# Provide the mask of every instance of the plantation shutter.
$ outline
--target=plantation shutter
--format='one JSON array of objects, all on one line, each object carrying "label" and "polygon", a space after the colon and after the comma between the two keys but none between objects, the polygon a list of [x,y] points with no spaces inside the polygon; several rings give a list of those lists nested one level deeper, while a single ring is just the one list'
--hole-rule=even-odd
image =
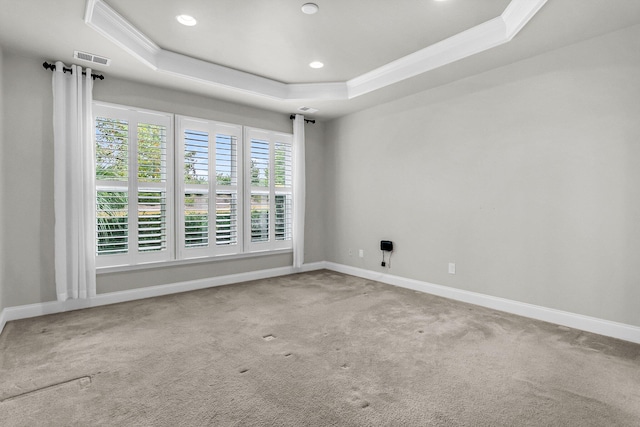
[{"label": "plantation shutter", "polygon": [[270,217],[271,207],[269,186],[270,188],[270,176],[269,172],[270,156],[270,143],[266,140],[251,138],[250,143],[251,185],[250,200],[251,198],[251,242],[270,242]]},{"label": "plantation shutter", "polygon": [[216,245],[221,246],[238,246],[238,182],[237,163],[238,155],[238,140],[237,136],[221,134],[216,134],[216,241]]},{"label": "plantation shutter", "polygon": [[124,266],[183,259],[199,258],[292,248],[294,201],[294,153],[292,135],[195,118],[174,115],[110,104],[94,103],[96,182],[95,202],[96,240],[96,267]]},{"label": "plantation shutter", "polygon": [[181,258],[189,258],[238,253],[242,252],[241,230],[238,228],[241,205],[238,195],[240,176],[238,172],[239,143],[242,128],[238,126],[187,117],[177,116],[178,132],[180,136],[178,154],[182,160],[182,173],[183,178],[180,182],[181,205],[182,209],[179,216],[179,249]]},{"label": "plantation shutter", "polygon": [[138,111],[127,108],[97,103],[94,107],[96,143],[96,266],[132,265],[142,263],[169,260],[173,255],[170,225],[172,221],[172,179],[173,147],[172,115],[168,114]]},{"label": "plantation shutter", "polygon": [[184,248],[209,247],[209,132],[189,129],[183,131],[184,151],[184,183],[183,200],[184,218],[183,222],[184,232]]},{"label": "plantation shutter", "polygon": [[248,128],[246,132],[247,150],[248,154],[246,163],[247,171],[247,196],[249,211],[245,216],[246,227],[248,236],[246,242],[249,251],[257,251],[292,248],[293,210],[293,162],[292,140],[291,135],[278,133],[270,131]]},{"label": "plantation shutter", "polygon": [[168,253],[168,205],[167,201],[168,187],[168,177],[167,126],[144,122],[137,124],[137,176],[138,180],[137,209],[137,228],[138,250],[140,254],[163,253]]},{"label": "plantation shutter", "polygon": [[292,241],[293,218],[292,181],[292,143],[276,142],[275,145],[274,162],[275,180],[275,239],[281,241]]},{"label": "plantation shutter", "polygon": [[100,256],[109,255],[120,255],[127,254],[129,250],[129,217],[128,213],[129,187],[129,121],[114,118],[102,117],[97,117],[95,121],[96,133],[96,184],[97,188],[96,199],[96,255]]}]

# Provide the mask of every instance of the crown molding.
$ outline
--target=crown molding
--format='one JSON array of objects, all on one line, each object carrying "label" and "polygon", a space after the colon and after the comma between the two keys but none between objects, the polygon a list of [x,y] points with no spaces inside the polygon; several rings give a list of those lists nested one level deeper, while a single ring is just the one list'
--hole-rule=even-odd
[{"label": "crown molding", "polygon": [[507,7],[500,17],[505,21],[508,42],[535,16],[535,15],[548,0],[520,0],[518,1],[512,1]]},{"label": "crown molding", "polygon": [[299,101],[308,100],[331,100],[348,99],[348,87],[347,82],[335,82],[333,83],[317,83],[295,84],[287,84],[286,99]]},{"label": "crown molding", "polygon": [[119,46],[145,64],[155,70],[157,70],[156,59],[162,49],[119,14],[101,0],[87,0],[87,7],[85,13],[85,22],[92,28]]},{"label": "crown molding", "polygon": [[87,0],[85,23],[116,44],[153,70],[197,82],[281,101],[346,100],[355,98],[492,48],[510,41],[530,20],[548,0],[513,0],[500,16],[361,75],[345,82],[295,84],[282,82],[165,50],[161,48],[114,10],[101,0]]},{"label": "crown molding", "polygon": [[380,67],[348,81],[349,98],[354,98],[426,72],[491,48],[506,42],[506,28],[503,20],[499,17],[479,25]]},{"label": "crown molding", "polygon": [[270,79],[230,68],[165,50],[161,50],[156,56],[157,71],[170,74],[190,80],[222,87],[234,89],[241,92],[250,93],[273,99],[285,99],[286,93],[286,84]]}]

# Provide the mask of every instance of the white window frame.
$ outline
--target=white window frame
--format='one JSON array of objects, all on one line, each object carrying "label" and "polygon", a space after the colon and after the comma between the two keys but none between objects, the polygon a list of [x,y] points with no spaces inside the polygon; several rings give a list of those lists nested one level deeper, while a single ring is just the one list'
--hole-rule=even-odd
[{"label": "white window frame", "polygon": [[[126,120],[128,124],[128,179],[126,183],[120,182],[96,180],[96,193],[92,202],[96,203],[97,191],[101,190],[116,191],[126,191],[128,195],[128,249],[126,253],[110,255],[96,255],[96,268],[117,265],[133,265],[175,260],[175,249],[173,229],[174,185],[173,168],[174,162],[174,143],[173,114],[149,110],[145,110],[114,104],[94,102],[93,107],[93,124],[100,117],[122,120]],[[154,189],[164,189],[166,205],[166,249],[159,251],[140,252],[138,234],[138,195],[143,188]],[[164,184],[160,183],[138,182],[137,143],[138,123],[152,124],[166,127],[166,179]],[[95,224],[96,218],[91,219]]]},{"label": "white window frame", "polygon": [[[244,219],[245,251],[253,253],[293,248],[293,238],[285,240],[276,240],[275,226],[276,222],[275,195],[289,195],[292,204],[291,213],[293,213],[293,187],[285,188],[275,188],[275,144],[286,144],[291,146],[291,153],[293,153],[293,135],[258,128],[244,127],[245,153],[244,162],[245,172],[245,187],[244,196],[245,210]],[[268,242],[252,242],[251,227],[251,195],[255,193],[264,193],[266,189],[269,196],[269,221]],[[253,186],[251,180],[251,140],[267,141],[269,145],[269,188]]]},{"label": "white window frame", "polygon": [[[191,117],[176,115],[176,172],[177,219],[175,227],[177,235],[177,244],[178,259],[187,259],[205,257],[210,257],[243,253],[243,184],[244,180],[243,155],[243,139],[242,126]],[[208,188],[204,189],[185,184],[184,175],[184,136],[186,130],[198,131],[207,133],[209,146],[208,151],[209,175]],[[206,190],[208,197],[208,218],[209,230],[208,245],[204,247],[192,248],[186,247],[185,235],[184,195],[189,186],[194,191]],[[222,245],[216,245],[216,196],[218,190],[228,190],[237,194],[236,219],[236,244]],[[236,142],[236,185],[222,186],[217,184],[216,155],[216,138],[219,135],[234,137]]]},{"label": "white window frame", "polygon": [[[293,245],[293,236],[288,233],[287,240],[276,240],[276,195],[288,195],[291,200],[291,214],[293,214],[293,187],[275,187],[275,144],[289,144],[293,153],[293,134],[261,129],[121,105],[95,101],[93,105],[94,127],[97,117],[128,121],[128,178],[126,182],[108,181],[96,181],[96,198],[98,190],[126,191],[128,196],[128,213],[129,229],[127,253],[111,255],[96,255],[96,267],[105,271],[121,268],[142,268],[146,264],[159,266],[219,259],[252,256],[260,253],[291,250]],[[184,133],[187,129],[209,133],[209,165],[214,167],[209,172],[209,183],[208,194],[214,196],[208,198],[209,225],[209,246],[198,248],[185,248],[185,225],[184,193],[188,189],[184,181]],[[267,191],[269,195],[269,239],[265,242],[251,242],[251,193],[266,189],[251,187],[251,138],[269,142],[269,185]],[[139,188],[164,188],[166,200],[166,250],[154,252],[138,252],[138,198]],[[166,183],[139,183],[137,163],[137,123],[162,125],[166,127]],[[216,245],[215,226],[211,226],[211,215],[215,219],[217,190],[237,191],[237,243],[230,245]],[[218,186],[216,176],[216,135],[227,135],[235,138],[237,154],[237,186]],[[95,225],[96,218],[91,218]]]}]

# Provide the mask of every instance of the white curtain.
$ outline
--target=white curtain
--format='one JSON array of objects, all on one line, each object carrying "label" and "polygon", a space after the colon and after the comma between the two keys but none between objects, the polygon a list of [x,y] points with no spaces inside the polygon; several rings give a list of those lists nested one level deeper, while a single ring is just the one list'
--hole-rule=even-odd
[{"label": "white curtain", "polygon": [[293,265],[294,269],[299,270],[302,266],[304,262],[304,238],[305,216],[305,128],[304,115],[296,114],[293,124],[293,148],[294,152],[293,175],[294,195],[293,208]]},{"label": "white curtain", "polygon": [[[92,86],[91,69],[86,69],[86,77],[82,75],[82,68],[74,65],[67,67],[62,62],[57,62],[53,74],[54,126],[54,160],[55,278],[58,301],[95,296],[96,289],[95,266],[95,230],[94,226],[95,210],[95,178],[92,106]],[[64,67],[73,69],[71,73],[63,73]]]}]

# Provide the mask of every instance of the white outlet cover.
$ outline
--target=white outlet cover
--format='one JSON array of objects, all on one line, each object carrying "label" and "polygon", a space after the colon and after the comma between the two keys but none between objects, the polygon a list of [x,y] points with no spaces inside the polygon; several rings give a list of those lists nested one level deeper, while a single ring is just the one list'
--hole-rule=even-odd
[{"label": "white outlet cover", "polygon": [[364,256],[364,251],[365,250],[361,249],[359,251],[359,257],[363,258]]},{"label": "white outlet cover", "polygon": [[456,268],[455,263],[449,263],[448,268],[449,275],[450,274],[456,274]]}]

